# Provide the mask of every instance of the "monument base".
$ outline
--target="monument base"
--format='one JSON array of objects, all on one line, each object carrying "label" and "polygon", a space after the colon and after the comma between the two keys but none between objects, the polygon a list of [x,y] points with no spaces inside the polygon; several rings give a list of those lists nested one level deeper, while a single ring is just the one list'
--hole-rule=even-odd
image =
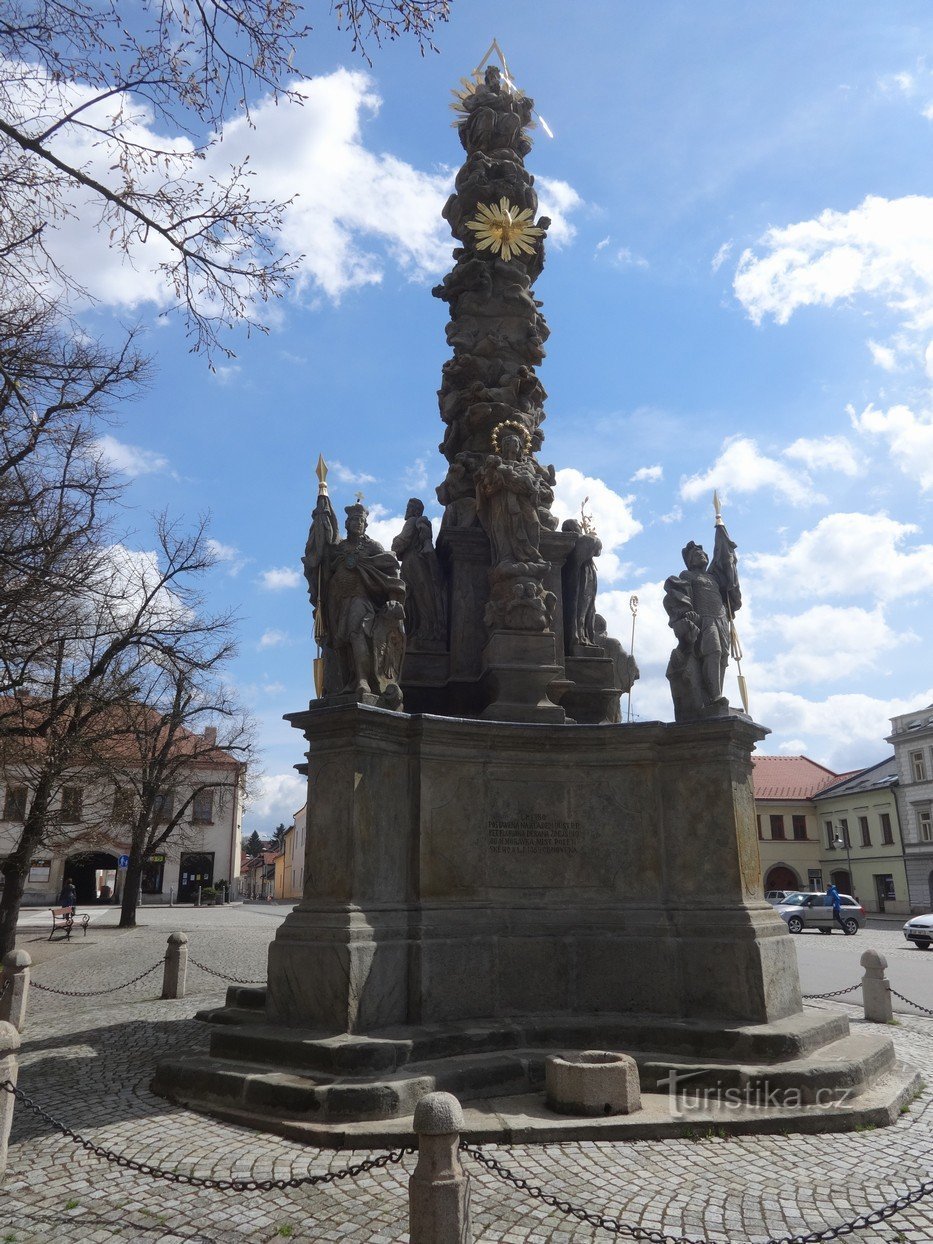
[{"label": "monument base", "polygon": [[[469,1139],[549,1140],[590,1137],[645,1138],[686,1134],[712,1126],[730,1131],[837,1130],[892,1123],[919,1086],[918,1073],[896,1062],[891,1039],[874,1026],[861,1025],[853,1032],[845,1015],[826,1012],[798,1015],[771,1024],[726,1027],[654,1016],[548,1017],[389,1029],[362,1037],[324,1035],[263,1023],[263,991],[231,987],[226,1007],[198,1014],[214,1024],[209,1055],[175,1059],[158,1066],[152,1090],[182,1104],[243,1123],[325,1145],[392,1144],[410,1136],[413,1108],[428,1091],[453,1092],[466,1107]],[[587,1048],[595,1046],[628,1054],[637,1062],[644,1111],[622,1120],[558,1119],[544,1108],[545,1063],[549,1054]]]},{"label": "monument base", "polygon": [[166,1063],[157,1071],[155,1089],[179,1101],[322,1128],[407,1117],[423,1094],[442,1088],[468,1101],[529,1094],[540,1084],[545,1056],[557,1050],[613,1049],[637,1059],[644,1093],[655,1092],[672,1073],[733,1088],[779,1086],[797,1093],[804,1108],[821,1107],[816,1091],[872,1092],[894,1073],[893,1046],[885,1033],[851,1034],[843,1016],[803,1014],[795,953],[784,923],[762,899],[751,777],[751,747],[767,732],[736,716],[687,724],[585,725],[522,724],[406,715],[353,705],[311,708],[290,718],[308,738],[307,890],[270,945],[267,990],[231,990],[227,1006],[203,1017],[214,1022],[210,1058]]}]

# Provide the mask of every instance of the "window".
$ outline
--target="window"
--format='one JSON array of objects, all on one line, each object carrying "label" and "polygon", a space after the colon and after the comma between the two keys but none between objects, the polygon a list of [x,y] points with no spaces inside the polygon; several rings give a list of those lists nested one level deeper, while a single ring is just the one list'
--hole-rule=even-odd
[{"label": "window", "polygon": [[165,822],[170,821],[172,817],[173,799],[173,794],[170,792],[164,792],[155,795],[152,806],[152,817],[154,823]]},{"label": "window", "polygon": [[134,792],[130,788],[116,787],[114,795],[112,819],[115,823],[124,824],[131,822],[134,818],[135,810]]},{"label": "window", "polygon": [[921,841],[928,842],[933,841],[933,821],[930,810],[925,810],[918,813],[918,821]]},{"label": "window", "polygon": [[865,816],[859,816],[858,819],[861,837],[861,846],[866,847],[871,846],[871,838],[868,818]]},{"label": "window", "polygon": [[82,821],[83,788],[75,786],[67,786],[62,789],[61,812],[61,822],[66,823],[74,823]]},{"label": "window", "polygon": [[848,822],[846,818],[840,818],[839,823],[839,835],[842,839],[843,845],[847,849],[851,847],[850,835],[849,834]]},{"label": "window", "polygon": [[7,786],[4,811],[4,820],[24,821],[26,817],[27,791],[27,786]]},{"label": "window", "polygon": [[775,840],[783,840],[785,836],[784,818],[783,815],[770,815],[770,820],[771,838]]},{"label": "window", "polygon": [[763,839],[761,820],[761,816],[757,814],[756,818],[757,830],[757,835],[759,840]]},{"label": "window", "polygon": [[876,885],[876,891],[880,899],[884,901],[896,901],[896,895],[893,875],[888,874],[884,875],[876,875],[875,879]]},{"label": "window", "polygon": [[213,790],[202,790],[195,794],[193,801],[192,818],[193,823],[208,824],[213,823]]},{"label": "window", "polygon": [[794,840],[802,841],[807,839],[806,815],[794,815],[792,818],[793,834]]},{"label": "window", "polygon": [[815,869],[808,869],[808,886],[811,891],[821,891],[823,888],[822,871]]},{"label": "window", "polygon": [[882,833],[882,845],[893,845],[893,835],[890,814],[886,813],[881,813],[880,818]]},{"label": "window", "polygon": [[49,859],[31,860],[28,876],[28,883],[37,883],[48,882],[50,879],[52,861]]},{"label": "window", "polygon": [[926,780],[926,770],[923,753],[922,751],[917,751],[910,754],[911,769],[913,781],[920,782]]},{"label": "window", "polygon": [[828,820],[824,822],[826,837],[826,846],[827,850],[831,850],[835,847],[833,826],[831,821]]}]

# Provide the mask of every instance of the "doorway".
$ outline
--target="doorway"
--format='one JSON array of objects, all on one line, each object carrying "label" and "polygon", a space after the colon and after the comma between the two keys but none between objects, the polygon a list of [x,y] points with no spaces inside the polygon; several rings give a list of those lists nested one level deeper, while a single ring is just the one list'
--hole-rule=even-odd
[{"label": "doorway", "polygon": [[105,852],[89,852],[68,857],[65,862],[63,882],[71,878],[75,887],[78,905],[86,906],[110,903],[113,897],[117,872],[118,860],[116,856]]},{"label": "doorway", "polygon": [[178,902],[195,902],[199,888],[203,889],[212,886],[214,863],[214,853],[182,853],[180,861]]}]

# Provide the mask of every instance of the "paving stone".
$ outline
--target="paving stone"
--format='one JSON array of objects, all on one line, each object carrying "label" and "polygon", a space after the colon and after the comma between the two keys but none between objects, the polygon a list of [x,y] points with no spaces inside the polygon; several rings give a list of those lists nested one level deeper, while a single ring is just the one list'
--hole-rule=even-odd
[{"label": "paving stone", "polygon": [[[738,1244],[832,1226],[893,1198],[929,1178],[933,1139],[933,1092],[929,1089],[892,1128],[821,1137],[783,1136],[627,1143],[599,1142],[485,1147],[516,1173],[571,1202],[649,1230]],[[147,1087],[156,1061],[169,1054],[206,1048],[207,1031],[192,1015],[223,996],[225,982],[189,968],[190,997],[160,1002],[161,972],[100,999],[71,999],[34,990],[23,1044],[20,1085],[56,1117],[105,1147],[153,1165],[218,1177],[283,1178],[340,1169],[372,1155],[359,1151],[322,1151],[194,1115],[153,1096]],[[229,1244],[305,1244],[400,1244],[407,1239],[407,1183],[415,1158],[331,1185],[240,1194],[154,1181],[100,1161],[17,1107],[6,1181],[0,1192],[0,1242],[42,1244],[61,1235],[84,1242],[129,1240]],[[90,990],[127,980],[160,958],[173,928],[189,932],[191,956],[233,976],[257,980],[263,975],[267,945],[287,909],[228,908],[143,912],[145,927],[127,932],[93,926],[89,936],[38,955],[35,980],[63,988]],[[476,1244],[579,1244],[611,1238],[603,1230],[567,1218],[468,1161]],[[884,1223],[852,1236],[860,1244],[891,1244],[899,1230],[911,1244],[933,1240],[932,1197]],[[933,1086],[933,1020],[903,1017],[890,1031],[900,1056],[912,1062]]]}]

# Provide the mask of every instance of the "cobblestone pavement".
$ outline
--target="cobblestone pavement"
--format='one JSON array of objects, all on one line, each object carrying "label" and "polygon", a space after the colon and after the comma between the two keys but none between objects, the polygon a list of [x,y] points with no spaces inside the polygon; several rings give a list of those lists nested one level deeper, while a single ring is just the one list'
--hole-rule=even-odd
[{"label": "cobblestone pavement", "polygon": [[[800,1135],[626,1143],[588,1142],[541,1146],[485,1147],[515,1172],[574,1202],[644,1228],[737,1244],[831,1226],[903,1193],[933,1175],[933,1093],[928,1088],[893,1128],[822,1137]],[[198,1008],[222,998],[223,982],[192,970],[189,998],[159,1002],[160,973],[103,999],[70,999],[34,991],[22,1051],[20,1085],[51,1113],[97,1142],[139,1161],[204,1176],[267,1179],[340,1169],[367,1154],[310,1150],[302,1145],[202,1118],[155,1098],[147,1088],[154,1063],[165,1055],[206,1046],[205,1027],[191,1018]],[[329,1186],[254,1193],[219,1192],[161,1183],[106,1163],[60,1138],[18,1106],[5,1184],[0,1189],[0,1244],[37,1244],[62,1237],[86,1244],[109,1241],[281,1241],[399,1244],[407,1238],[407,1181],[415,1158]],[[65,988],[88,989],[127,980],[159,957],[172,926],[188,928],[193,957],[243,978],[262,976],[266,944],[286,910],[233,908],[210,912],[144,914],[148,927],[120,935],[100,929],[41,962],[35,979]],[[575,1222],[538,1203],[469,1162],[476,1244],[563,1244],[611,1239],[607,1231]],[[933,1238],[933,1197],[885,1223],[852,1236],[864,1244],[928,1244]],[[916,1064],[933,1086],[933,1020],[904,1017],[891,1031],[901,1056]]]}]

